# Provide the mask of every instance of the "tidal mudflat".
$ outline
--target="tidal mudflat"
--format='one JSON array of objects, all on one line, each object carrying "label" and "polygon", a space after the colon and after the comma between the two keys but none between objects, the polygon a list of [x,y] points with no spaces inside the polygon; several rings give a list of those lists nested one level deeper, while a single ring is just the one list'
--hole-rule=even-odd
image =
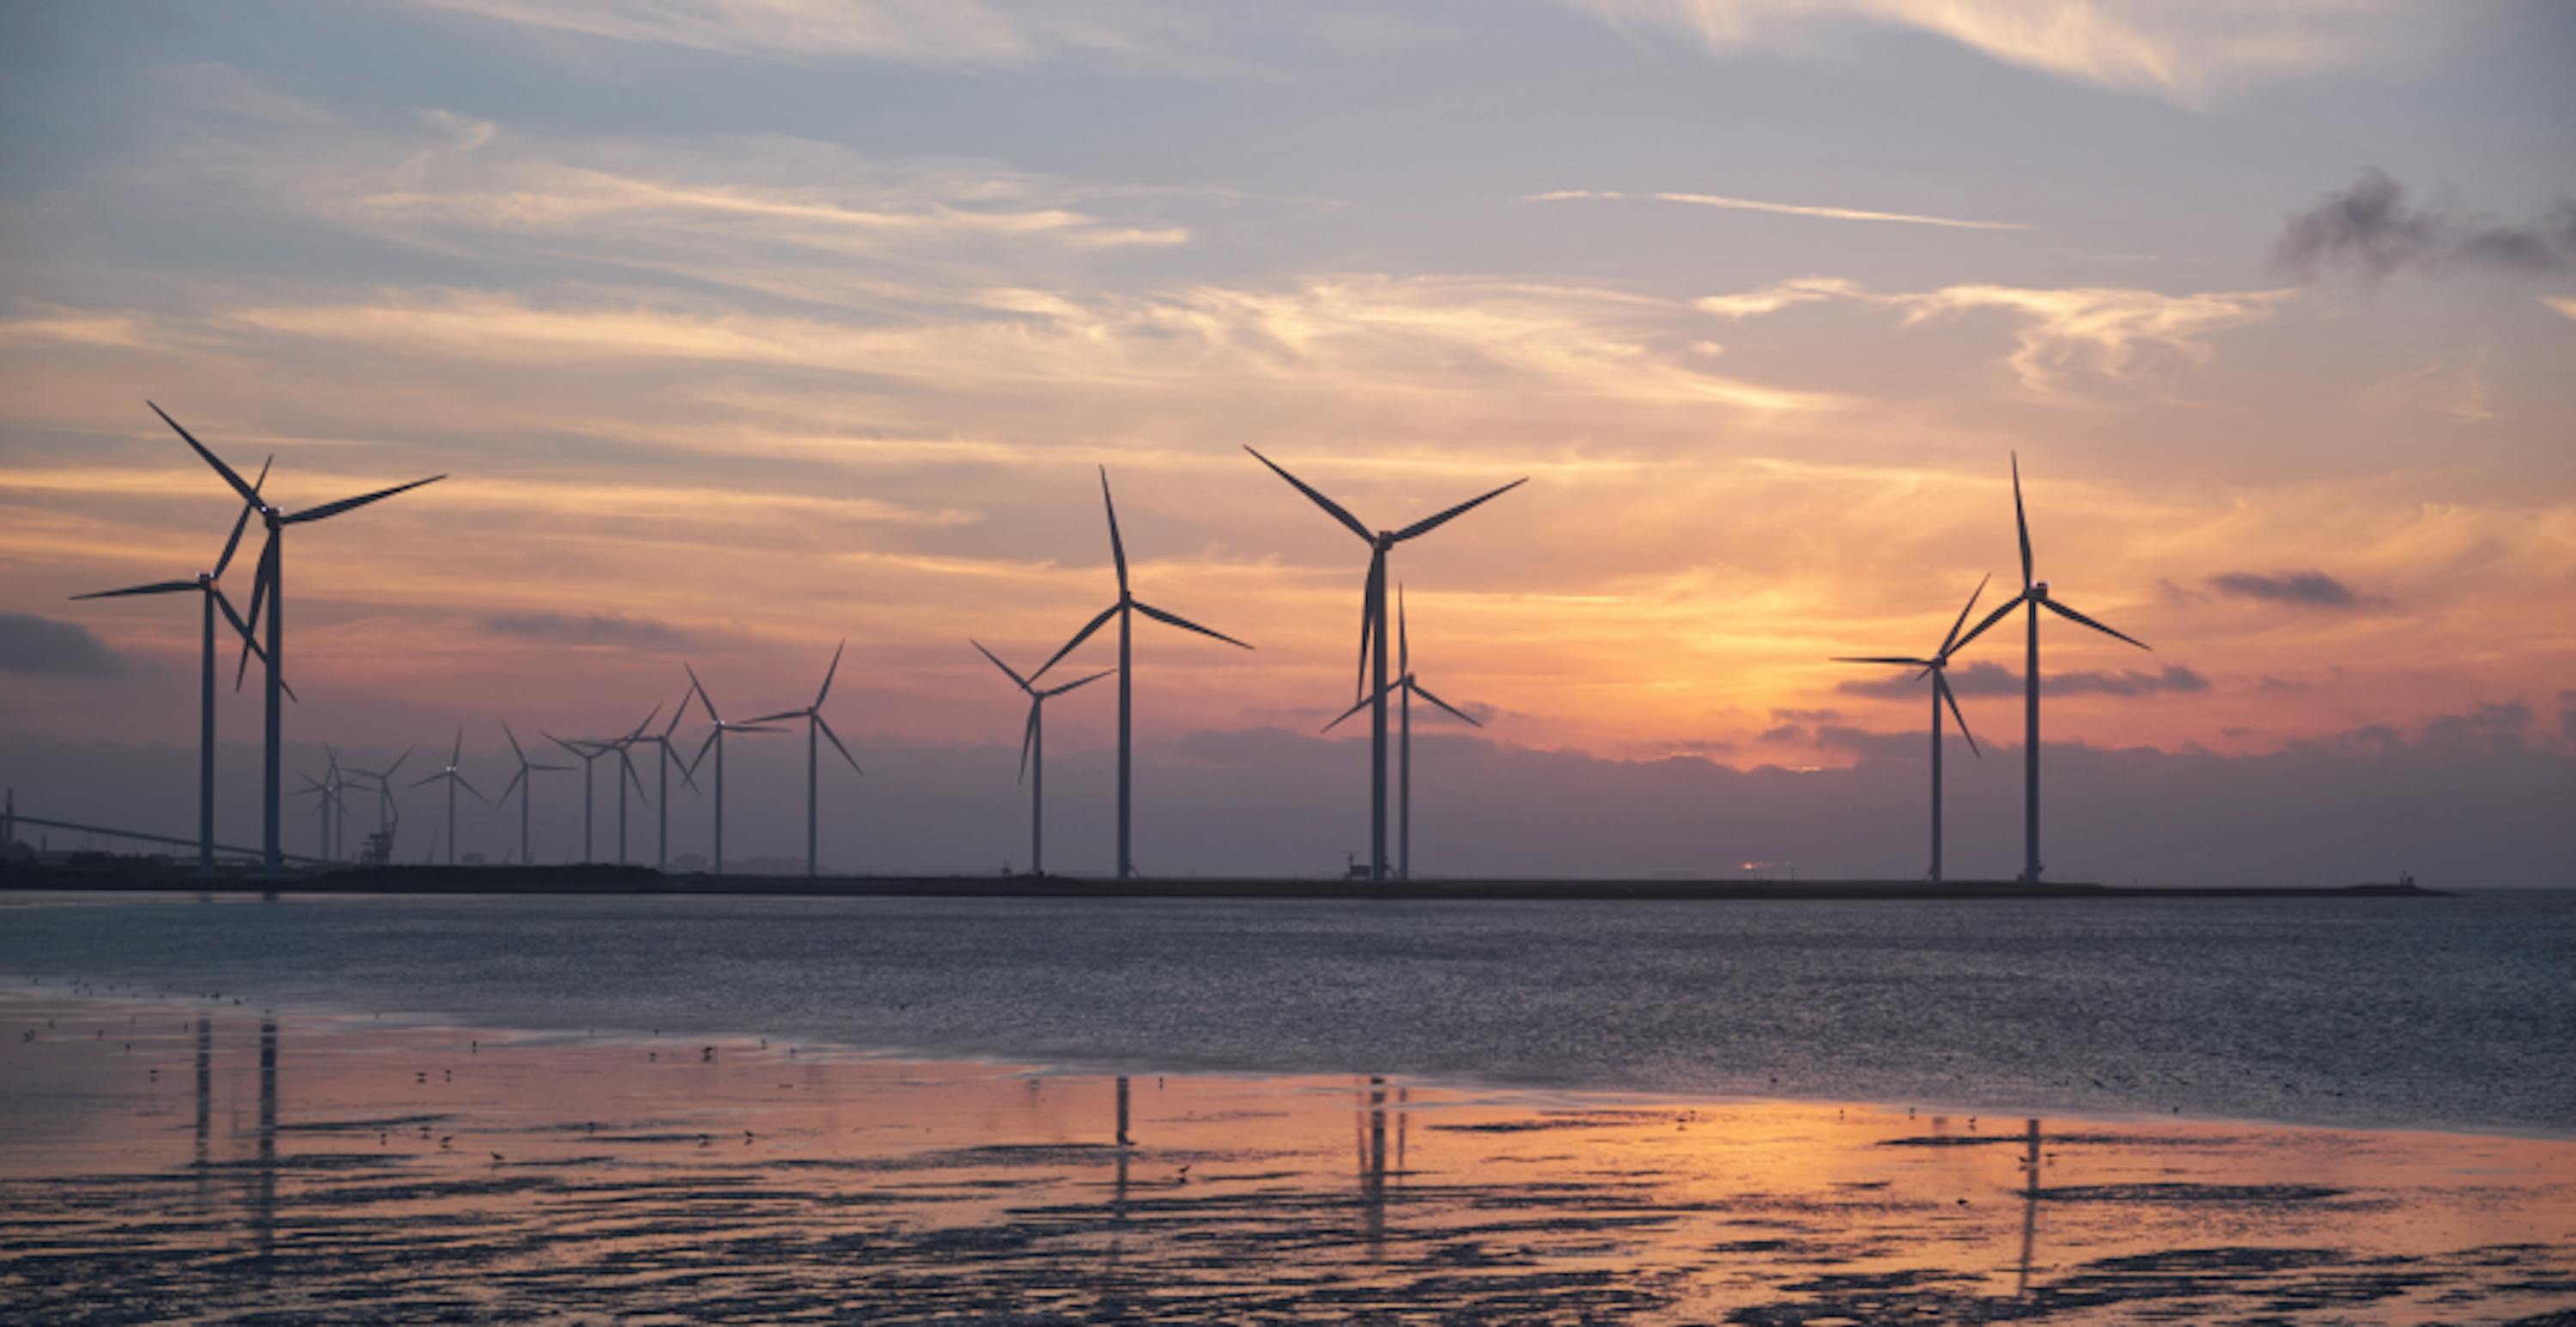
[{"label": "tidal mudflat", "polygon": [[2142,1119],[1997,1118],[1894,1107],[1486,1089],[1366,1077],[1063,1074],[1004,1064],[883,1059],[779,1039],[459,1028],[236,1004],[235,997],[78,988],[19,980],[0,1002],[0,1303],[17,1320],[516,1320],[647,1315],[768,1322],[861,1313],[873,1320],[1625,1320],[1808,1324],[1878,1321],[2488,1322],[2564,1316],[2576,1302],[2576,1144],[2565,1139]]}]

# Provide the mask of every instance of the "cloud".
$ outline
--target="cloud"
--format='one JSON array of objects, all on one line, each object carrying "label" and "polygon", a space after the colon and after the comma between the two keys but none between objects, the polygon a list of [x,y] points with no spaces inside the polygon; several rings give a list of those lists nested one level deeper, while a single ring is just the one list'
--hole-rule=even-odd
[{"label": "cloud", "polygon": [[1757,740],[1764,743],[1775,744],[1801,743],[1808,739],[1808,729],[1800,725],[1792,723],[1779,725],[1759,733]]},{"label": "cloud", "polygon": [[0,672],[92,679],[112,677],[125,671],[125,661],[83,625],[21,613],[0,613]]},{"label": "cloud", "polygon": [[0,318],[0,346],[15,347],[58,345],[132,349],[145,348],[149,343],[144,332],[142,320],[132,317],[42,306],[24,317]]},{"label": "cloud", "polygon": [[1560,190],[1524,196],[1522,201],[1621,200],[1650,200],[1714,208],[1836,220],[1897,223],[1956,229],[2017,231],[2029,228],[2019,223],[1965,220],[1925,215],[1763,201],[1727,196],[1674,192],[1633,194],[1614,191]]},{"label": "cloud", "polygon": [[2523,276],[2554,274],[2576,269],[2576,200],[2561,199],[2541,218],[2519,224],[2460,214],[2454,209],[2417,207],[2410,203],[2404,186],[2383,171],[2370,167],[2350,186],[2323,196],[2307,208],[2289,215],[2272,251],[2275,266],[2305,280],[2333,270],[2348,270],[2374,281],[2409,267],[2432,272],[2476,271]]},{"label": "cloud", "polygon": [[1616,24],[1648,23],[1689,33],[1719,52],[1748,47],[1797,47],[1835,26],[1862,23],[1932,32],[2009,64],[2108,87],[2151,92],[2184,104],[2201,104],[2240,86],[2400,53],[2426,26],[2446,16],[2409,12],[2380,0],[2336,0],[2292,5],[2235,3],[2231,0],[2058,0],[2040,5],[2023,0],[1570,0]]},{"label": "cloud", "polygon": [[2357,607],[2364,599],[2339,580],[2321,571],[2309,570],[2268,574],[2245,572],[2227,572],[2210,577],[2208,582],[2213,589],[2224,594],[2266,602],[2340,609]]},{"label": "cloud", "polygon": [[[2169,665],[2159,672],[2131,670],[2070,672],[2048,675],[2043,680],[2043,695],[2095,695],[2130,698],[2160,694],[2208,692],[2212,686],[2205,676],[2184,665]],[[1993,662],[1977,661],[1948,674],[1953,692],[1960,697],[2019,696],[2023,688],[2019,673]],[[1834,689],[1843,694],[1913,700],[1923,699],[1928,681],[1917,681],[1912,671],[1900,671],[1884,678],[1843,680]]]},{"label": "cloud", "polygon": [[792,62],[854,57],[936,65],[1007,65],[1028,61],[1049,45],[1104,45],[1109,39],[1067,21],[1049,21],[1043,9],[1016,18],[981,0],[607,0],[421,0],[430,5],[523,26],[614,41]]},{"label": "cloud", "polygon": [[1823,725],[1815,730],[1815,743],[1821,749],[1859,755],[1868,758],[1910,760],[1928,758],[1928,733],[1885,732],[1840,725]]},{"label": "cloud", "polygon": [[2035,288],[1979,284],[1950,286],[1923,292],[1876,292],[1844,279],[1808,277],[1749,292],[1698,298],[1693,307],[1720,316],[1741,319],[1827,299],[1846,299],[1900,311],[1907,326],[1983,310],[2000,310],[2018,319],[2017,348],[2005,361],[2029,390],[2051,394],[2061,391],[2070,371],[2086,371],[2115,379],[2127,376],[2142,358],[2154,354],[2199,366],[2210,359],[2209,335],[2269,317],[2273,305],[2295,293],[2289,290],[2212,292],[2173,296],[2150,290],[2105,287]]},{"label": "cloud", "polygon": [[2563,316],[2576,321],[2576,298],[2549,296],[2545,296],[2541,298],[2543,304]]},{"label": "cloud", "polygon": [[1802,709],[1796,708],[1775,708],[1771,715],[1777,721],[1788,723],[1820,723],[1836,721],[1844,717],[1841,711],[1829,708]]},{"label": "cloud", "polygon": [[570,614],[546,612],[489,615],[479,621],[483,629],[494,634],[557,645],[670,651],[689,647],[696,637],[653,618],[637,618],[615,613]]}]

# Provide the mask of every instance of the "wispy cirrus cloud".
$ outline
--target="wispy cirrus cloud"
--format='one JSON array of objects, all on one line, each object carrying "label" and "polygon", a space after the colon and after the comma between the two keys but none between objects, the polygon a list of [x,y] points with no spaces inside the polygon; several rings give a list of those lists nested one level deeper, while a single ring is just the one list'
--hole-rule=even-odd
[{"label": "wispy cirrus cloud", "polygon": [[1709,208],[1845,221],[1894,223],[1968,230],[2016,231],[2029,229],[2020,223],[1956,219],[1929,215],[1777,202],[1727,196],[1680,192],[1633,193],[1589,190],[1557,190],[1524,196],[1522,201],[1547,202],[1586,200],[1641,200],[1685,204]]},{"label": "wispy cirrus cloud", "polygon": [[1004,65],[1025,62],[1051,46],[1115,44],[1104,32],[1044,11],[1012,13],[985,0],[419,0],[427,5],[524,27],[615,41],[795,62],[852,57],[938,65]]},{"label": "wispy cirrus cloud", "polygon": [[2206,104],[2240,87],[2322,69],[2397,56],[2431,26],[2461,20],[2434,7],[2410,7],[2387,0],[2329,0],[2293,5],[2235,3],[2228,0],[1872,0],[1568,0],[1616,24],[1655,26],[1687,33],[1719,52],[1749,47],[1796,48],[1815,44],[1839,26],[1864,25],[1934,33],[2003,62],[2101,86],[2149,92],[2186,105]]},{"label": "wispy cirrus cloud", "polygon": [[132,316],[37,305],[20,316],[0,318],[0,346],[18,347],[55,346],[77,346],[137,349],[150,344],[144,318]]}]

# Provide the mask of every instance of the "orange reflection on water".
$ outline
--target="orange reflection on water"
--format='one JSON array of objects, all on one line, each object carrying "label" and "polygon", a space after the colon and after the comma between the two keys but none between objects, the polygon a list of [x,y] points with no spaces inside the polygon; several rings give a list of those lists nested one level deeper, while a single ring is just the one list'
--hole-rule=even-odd
[{"label": "orange reflection on water", "polygon": [[2576,1145],[2564,1141],[2196,1123],[1995,1119],[1808,1103],[1686,1101],[1478,1090],[1372,1079],[1061,1075],[1002,1065],[902,1062],[753,1039],[500,1034],[194,1004],[18,993],[0,1007],[0,1291],[38,1318],[98,1307],[153,1316],[670,1313],[767,1319],[858,1310],[873,1316],[1472,1317],[1800,1322],[1909,1316],[2090,1322],[2316,1314],[2361,1321],[2510,1317],[2567,1303],[2576,1284]]}]

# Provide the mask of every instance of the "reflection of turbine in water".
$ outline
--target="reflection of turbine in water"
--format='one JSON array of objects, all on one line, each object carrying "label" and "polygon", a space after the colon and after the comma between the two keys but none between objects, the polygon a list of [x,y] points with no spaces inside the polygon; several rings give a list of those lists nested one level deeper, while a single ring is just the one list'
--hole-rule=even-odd
[{"label": "reflection of turbine in water", "polygon": [[208,1154],[211,1122],[211,1019],[202,1013],[196,1021],[195,1058],[196,1111],[195,1122],[195,1158],[197,1173],[198,1196],[201,1206],[206,1195]]},{"label": "reflection of turbine in water", "polygon": [[2035,1226],[2041,1161],[2039,1120],[2032,1118],[2027,1121],[2025,1208],[2016,1292],[2018,1297],[2028,1293],[2035,1238]]},{"label": "reflection of turbine in water", "polygon": [[251,1203],[251,1220],[257,1259],[263,1278],[267,1275],[274,1245],[277,1180],[276,1134],[278,1105],[277,1096],[278,1045],[276,1020],[263,1017],[260,1038],[260,1096],[256,1167],[254,1172]]},{"label": "reflection of turbine in water", "polygon": [[1382,1077],[1371,1076],[1364,1137],[1361,1143],[1360,1200],[1371,1262],[1382,1258],[1386,1229],[1387,1132],[1385,1107],[1387,1095]]}]

